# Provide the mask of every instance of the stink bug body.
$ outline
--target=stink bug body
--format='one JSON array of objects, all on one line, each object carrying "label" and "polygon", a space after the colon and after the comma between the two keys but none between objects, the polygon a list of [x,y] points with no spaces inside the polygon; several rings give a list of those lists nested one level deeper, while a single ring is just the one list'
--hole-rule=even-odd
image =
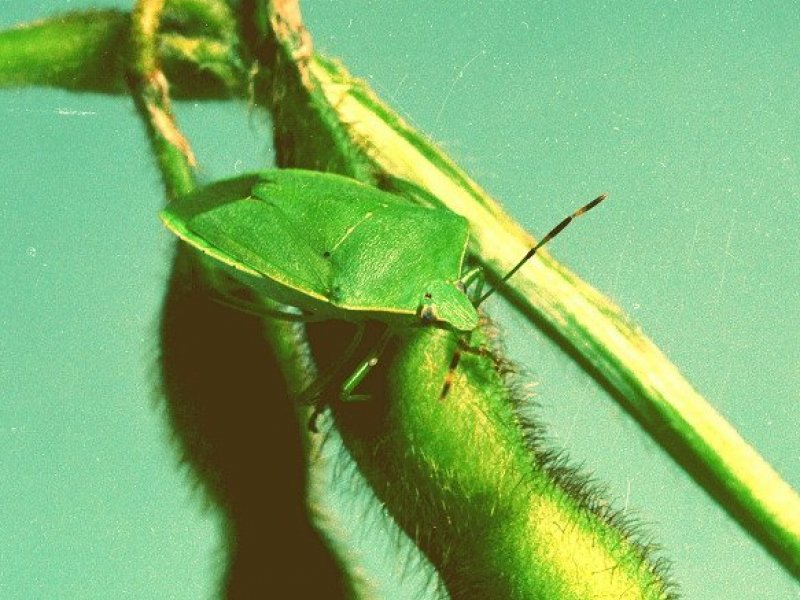
[{"label": "stink bug body", "polygon": [[378,320],[395,327],[428,321],[459,331],[471,331],[478,323],[477,312],[463,290],[462,270],[468,237],[467,220],[448,211],[417,206],[402,198],[341,176],[310,171],[272,170],[218,183],[176,201],[161,213],[164,224],[183,240],[226,265],[232,275],[251,288],[285,304],[299,308],[311,318],[338,319],[355,322]]},{"label": "stink bug body", "polygon": [[[467,220],[447,210],[420,206],[404,198],[341,176],[302,170],[270,170],[216,183],[171,203],[160,215],[167,227],[187,243],[218,261],[233,277],[253,291],[300,310],[302,314],[282,313],[283,317],[307,320],[339,319],[360,324],[359,332],[346,355],[354,351],[365,321],[385,322],[389,333],[416,326],[433,326],[467,334],[478,326],[477,306],[493,292],[481,296],[479,283],[471,299],[465,290],[480,274],[480,269],[463,270],[469,234]],[[603,194],[562,221],[509,272],[505,281],[535,254],[536,250],[563,229],[570,221],[606,198]],[[346,400],[375,363],[386,339],[343,384],[342,398]],[[451,363],[451,372],[459,364],[457,355]]]}]

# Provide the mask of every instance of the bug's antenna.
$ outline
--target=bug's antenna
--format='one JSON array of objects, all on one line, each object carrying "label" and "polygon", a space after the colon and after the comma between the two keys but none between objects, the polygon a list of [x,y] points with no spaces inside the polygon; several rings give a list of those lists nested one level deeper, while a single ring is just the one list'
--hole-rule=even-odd
[{"label": "bug's antenna", "polygon": [[[573,220],[587,212],[599,204],[607,198],[607,194],[604,193],[580,208],[564,219],[550,231],[533,247],[524,256],[501,280],[500,285],[507,281],[529,260],[534,256],[538,249],[543,246],[555,237]],[[475,304],[476,308],[496,291],[497,285],[478,299]]]}]

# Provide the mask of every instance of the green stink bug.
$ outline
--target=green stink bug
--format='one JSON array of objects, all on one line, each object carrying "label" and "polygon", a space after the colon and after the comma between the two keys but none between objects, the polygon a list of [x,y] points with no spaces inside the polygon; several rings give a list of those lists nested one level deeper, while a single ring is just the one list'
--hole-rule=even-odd
[{"label": "green stink bug", "polygon": [[450,212],[420,207],[398,196],[338,175],[296,170],[272,170],[220,182],[174,202],[161,213],[166,226],[186,242],[224,264],[231,275],[250,288],[284,304],[301,309],[311,319],[339,319],[356,322],[376,320],[398,327],[420,321],[435,322],[459,331],[470,331],[478,324],[477,312],[459,285],[468,236],[467,220]]},{"label": "green stink bug", "polygon": [[[376,320],[389,326],[387,334],[406,327],[433,326],[468,333],[478,326],[477,306],[493,292],[480,295],[480,283],[470,299],[466,291],[468,285],[480,276],[480,269],[463,270],[469,234],[468,221],[450,211],[420,206],[398,196],[338,175],[289,169],[265,171],[219,182],[172,202],[160,215],[168,228],[189,244],[217,261],[229,274],[249,289],[298,310],[303,314],[281,313],[281,317],[304,320],[340,319],[360,324],[359,333],[346,353],[345,361],[358,344],[363,323]],[[575,218],[605,199],[604,194],[566,218],[540,241],[502,280],[508,279],[543,245]],[[382,346],[377,350],[343,384],[342,397],[346,399],[375,363]],[[451,372],[459,363],[456,355],[451,366]]]}]

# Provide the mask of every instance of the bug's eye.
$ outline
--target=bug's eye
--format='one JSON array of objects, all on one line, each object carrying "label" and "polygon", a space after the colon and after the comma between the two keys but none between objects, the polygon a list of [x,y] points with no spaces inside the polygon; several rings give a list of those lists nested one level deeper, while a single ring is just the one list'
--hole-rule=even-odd
[{"label": "bug's eye", "polygon": [[324,259],[325,258],[326,259],[330,258],[331,254],[330,251],[324,251],[322,255]]},{"label": "bug's eye", "polygon": [[431,323],[437,320],[435,309],[431,304],[425,304],[420,307],[419,316],[420,320],[424,323]]},{"label": "bug's eye", "polygon": [[433,296],[431,292],[425,292],[423,296],[423,300],[420,305],[418,311],[419,318],[424,324],[436,322],[438,319],[435,303],[433,301]]}]

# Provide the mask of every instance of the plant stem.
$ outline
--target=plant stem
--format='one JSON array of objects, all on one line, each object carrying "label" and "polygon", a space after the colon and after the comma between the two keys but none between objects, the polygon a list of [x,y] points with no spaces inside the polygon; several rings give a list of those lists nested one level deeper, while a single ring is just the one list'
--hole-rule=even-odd
[{"label": "plant stem", "polygon": [[[454,334],[431,328],[397,337],[394,349],[387,353],[383,376],[374,380],[369,390],[375,398],[362,406],[334,404],[337,423],[352,455],[396,519],[436,565],[453,600],[545,598],[555,600],[602,598],[663,600],[674,596],[655,560],[617,516],[607,510],[605,500],[578,475],[528,443],[515,410],[516,400],[489,353],[463,354],[450,391],[444,399],[439,396],[456,346]],[[484,348],[488,342],[482,325],[471,337],[473,346]]]},{"label": "plant stem", "polygon": [[[77,91],[127,95],[128,91],[124,77],[123,50],[130,35],[130,14],[114,11],[89,11],[63,15],[0,31],[0,88],[32,86],[47,86]],[[219,4],[209,0],[180,0],[181,8],[187,12],[178,13],[173,0],[166,5],[158,40],[161,65],[170,85],[170,95],[177,99],[224,99],[247,96],[249,87],[247,70],[238,54],[235,20],[231,14],[209,5]]]},{"label": "plant stem", "polygon": [[188,142],[179,129],[171,112],[167,80],[159,65],[156,37],[165,0],[139,0],[131,15],[131,24],[127,78],[136,106],[145,123],[152,148],[160,169],[168,198],[172,199],[185,194],[192,190],[195,184],[193,169],[196,162]]},{"label": "plant stem", "polygon": [[129,26],[129,15],[118,11],[90,11],[83,13],[74,13],[10,29],[0,32],[0,87],[48,86],[80,91],[90,91],[119,94],[126,91],[122,76],[122,69],[119,53],[127,38]]}]

